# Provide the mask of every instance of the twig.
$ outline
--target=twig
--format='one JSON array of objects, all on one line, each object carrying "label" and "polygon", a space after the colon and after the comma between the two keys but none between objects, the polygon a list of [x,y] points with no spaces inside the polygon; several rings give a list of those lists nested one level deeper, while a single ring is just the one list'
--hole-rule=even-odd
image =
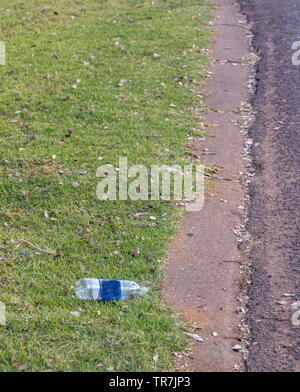
[{"label": "twig", "polygon": [[227,263],[232,263],[230,262],[241,264],[241,262],[236,260],[223,260],[220,262]]},{"label": "twig", "polygon": [[[22,242],[25,243],[30,246],[34,249],[35,249],[43,253],[52,255],[56,256],[58,254],[56,250],[54,250],[47,248],[43,249],[24,239],[12,239],[9,241],[13,244],[14,243]],[[7,239],[0,234],[0,236],[3,240],[7,241]]]},{"label": "twig", "polygon": [[25,243],[30,246],[34,249],[35,249],[43,253],[53,255],[57,255],[57,252],[58,251],[47,248],[43,249],[24,239],[20,239],[16,240],[10,240],[13,242],[21,242]]},{"label": "twig", "polygon": [[43,253],[54,255],[57,255],[57,251],[55,250],[54,250],[47,248],[44,249],[40,248],[32,243],[28,241],[23,239],[23,240],[20,241],[23,242],[27,244],[33,248]]}]

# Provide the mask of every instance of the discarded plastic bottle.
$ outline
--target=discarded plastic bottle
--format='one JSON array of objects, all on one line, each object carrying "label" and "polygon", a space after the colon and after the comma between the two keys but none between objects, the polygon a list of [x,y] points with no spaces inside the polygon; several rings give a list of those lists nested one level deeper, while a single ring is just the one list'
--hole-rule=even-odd
[{"label": "discarded plastic bottle", "polygon": [[139,297],[143,297],[147,295],[149,289],[146,287],[142,287],[136,283],[131,281],[126,280],[108,279],[87,278],[78,280],[76,284],[75,291],[76,297],[83,300],[101,300],[105,301],[114,300],[125,300],[131,298]]}]

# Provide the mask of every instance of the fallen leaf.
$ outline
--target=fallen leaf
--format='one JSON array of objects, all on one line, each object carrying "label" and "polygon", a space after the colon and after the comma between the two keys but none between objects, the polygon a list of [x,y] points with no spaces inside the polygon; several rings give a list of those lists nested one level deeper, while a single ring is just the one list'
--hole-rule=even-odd
[{"label": "fallen leaf", "polygon": [[21,194],[22,192],[22,196],[24,200],[28,200],[29,198],[29,191],[22,191]]},{"label": "fallen leaf", "polygon": [[232,349],[232,350],[237,351],[238,351],[242,350],[242,346],[241,346],[237,344],[238,345],[233,346]]},{"label": "fallen leaf", "polygon": [[147,258],[150,260],[154,258],[154,254],[151,252],[150,251],[147,255]]},{"label": "fallen leaf", "polygon": [[173,352],[173,355],[178,358],[182,358],[184,356],[182,354],[175,352]]},{"label": "fallen leaf", "polygon": [[127,82],[127,80],[125,79],[121,79],[118,84],[119,87],[123,87]]},{"label": "fallen leaf", "polygon": [[188,337],[189,336],[196,341],[201,342],[202,342],[205,340],[198,335],[197,334],[185,333]]},{"label": "fallen leaf", "polygon": [[72,133],[72,130],[69,129],[65,131],[64,134],[65,137],[71,137]]},{"label": "fallen leaf", "polygon": [[125,342],[121,339],[118,340],[114,342],[110,345],[111,347],[114,346],[121,345]]},{"label": "fallen leaf", "polygon": [[29,367],[25,364],[17,363],[15,363],[16,368],[19,370],[27,370],[28,368]]},{"label": "fallen leaf", "polygon": [[135,248],[131,251],[131,255],[134,256],[136,256],[140,254],[140,249],[137,247]]}]

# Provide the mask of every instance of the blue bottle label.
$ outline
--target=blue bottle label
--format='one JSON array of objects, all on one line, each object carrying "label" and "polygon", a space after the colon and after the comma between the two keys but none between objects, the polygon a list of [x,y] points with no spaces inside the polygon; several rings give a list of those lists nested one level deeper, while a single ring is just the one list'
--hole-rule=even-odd
[{"label": "blue bottle label", "polygon": [[106,301],[111,300],[121,300],[122,298],[122,291],[123,293],[122,287],[122,283],[120,280],[114,279],[99,279],[99,292],[98,299]]}]

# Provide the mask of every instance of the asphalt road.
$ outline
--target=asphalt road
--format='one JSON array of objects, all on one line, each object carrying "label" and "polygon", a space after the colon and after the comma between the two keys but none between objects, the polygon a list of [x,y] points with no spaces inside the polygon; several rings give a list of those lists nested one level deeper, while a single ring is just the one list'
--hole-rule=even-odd
[{"label": "asphalt road", "polygon": [[256,174],[250,187],[251,198],[248,229],[252,236],[251,258],[253,262],[253,281],[250,292],[248,319],[251,331],[250,354],[247,363],[247,371],[300,371],[300,325],[297,325],[297,304],[292,308],[292,304],[300,300],[300,199],[300,67],[292,64],[292,43],[300,40],[300,0],[239,0],[242,10],[253,24],[254,45],[261,53],[262,59],[258,66],[257,79],[257,91],[252,103],[257,113],[256,120],[250,131],[250,135],[254,140],[253,157]]}]

